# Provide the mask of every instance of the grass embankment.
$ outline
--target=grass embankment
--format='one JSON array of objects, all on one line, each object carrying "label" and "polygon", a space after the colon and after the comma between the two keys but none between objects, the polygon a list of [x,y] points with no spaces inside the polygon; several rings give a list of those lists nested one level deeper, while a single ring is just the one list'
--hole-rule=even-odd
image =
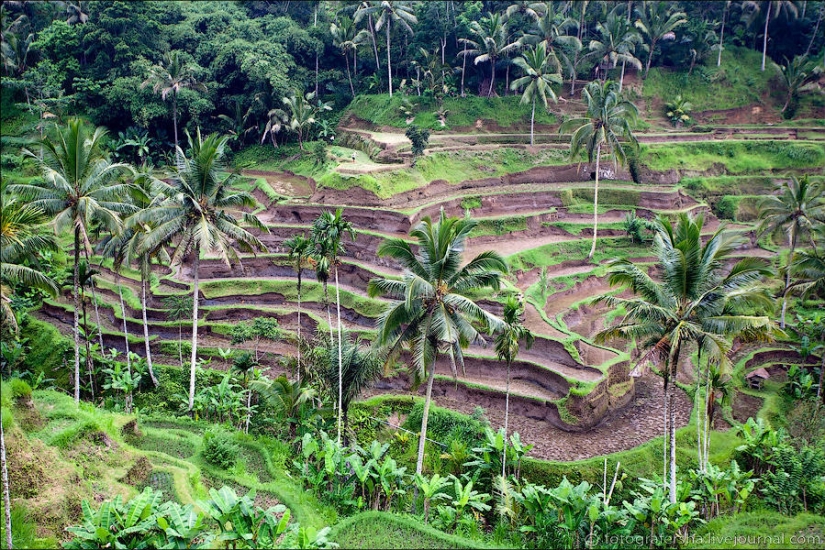
[{"label": "grass embankment", "polygon": [[[360,95],[351,102],[344,115],[352,114],[365,121],[381,126],[388,126],[405,129],[407,116],[399,110],[405,100],[412,106],[413,124],[433,130],[447,130],[451,127],[475,127],[477,121],[482,120],[482,130],[485,123],[494,122],[498,129],[521,128],[530,127],[531,105],[520,103],[521,96],[510,96],[489,98],[474,96],[445,98],[442,107],[448,111],[446,125],[442,127],[435,112],[438,107],[435,99],[397,94],[391,98],[387,94]],[[558,121],[554,115],[538,108],[535,114],[535,123],[541,125],[552,125]]]},{"label": "grass embankment", "polygon": [[802,169],[820,169],[825,163],[825,145],[815,142],[763,141],[731,141],[721,142],[686,142],[675,144],[654,144],[641,146],[640,161],[653,171],[679,170],[702,171],[710,170],[717,166],[722,166],[727,174],[762,174],[773,170]]},{"label": "grass embankment", "polygon": [[344,548],[381,549],[408,549],[489,548],[480,542],[445,533],[422,524],[419,518],[401,516],[385,512],[369,511],[348,518],[334,527],[330,538]]},{"label": "grass embankment", "polygon": [[667,102],[680,94],[692,104],[695,112],[729,109],[762,103],[762,98],[767,91],[773,72],[760,70],[761,60],[761,53],[751,49],[731,46],[724,49],[722,67],[708,66],[697,66],[691,75],[683,71],[672,71],[668,69],[655,67],[651,69],[643,87],[643,98],[647,100],[660,99]]}]

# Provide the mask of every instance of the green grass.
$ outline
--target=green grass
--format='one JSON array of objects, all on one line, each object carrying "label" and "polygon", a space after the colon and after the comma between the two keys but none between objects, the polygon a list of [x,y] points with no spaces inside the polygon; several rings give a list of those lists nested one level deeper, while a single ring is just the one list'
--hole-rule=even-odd
[{"label": "green grass", "polygon": [[[530,121],[531,105],[520,104],[520,96],[511,96],[491,98],[470,96],[463,98],[444,98],[443,107],[449,111],[445,129],[452,127],[473,127],[477,120],[494,121],[500,127],[504,128],[529,126]],[[404,98],[403,94],[397,94],[391,98],[386,94],[360,95],[353,100],[347,110],[362,119],[379,125],[406,128],[405,117],[399,109]],[[443,129],[434,113],[437,107],[434,99],[414,96],[405,97],[413,104],[414,124],[434,130]],[[549,125],[557,122],[555,116],[537,107],[535,119],[536,124]]]},{"label": "green grass", "polygon": [[662,171],[674,169],[707,171],[717,165],[722,165],[729,174],[761,174],[767,171],[789,169],[820,168],[825,162],[825,147],[822,143],[808,142],[764,141],[731,141],[720,142],[687,142],[676,144],[642,145],[640,161],[653,170]]},{"label": "green grass", "polygon": [[341,548],[382,549],[428,549],[469,548],[488,548],[488,546],[480,542],[445,533],[423,524],[421,519],[401,516],[385,512],[370,511],[355,515],[339,523],[333,528],[330,539],[339,544]]},{"label": "green grass", "polygon": [[709,66],[700,66],[690,75],[683,71],[672,71],[662,68],[652,68],[644,83],[643,96],[647,100],[658,98],[665,102],[680,94],[693,105],[694,111],[719,110],[735,108],[761,102],[762,95],[767,91],[772,75],[771,71],[760,72],[761,53],[754,50],[737,47],[727,47],[723,54],[723,61],[721,67]]},{"label": "green grass", "polygon": [[735,515],[716,518],[697,530],[686,542],[685,548],[821,548],[825,537],[825,517],[807,513],[803,513],[792,517],[769,511],[754,511]]},{"label": "green grass", "polygon": [[[534,267],[551,266],[559,264],[567,260],[578,260],[586,258],[591,246],[591,241],[587,239],[549,244],[512,255],[508,259],[512,270],[528,270]],[[628,238],[621,237],[617,238],[610,237],[597,239],[596,251],[592,260],[595,264],[607,259],[647,256],[650,252],[649,246],[632,244]]]}]

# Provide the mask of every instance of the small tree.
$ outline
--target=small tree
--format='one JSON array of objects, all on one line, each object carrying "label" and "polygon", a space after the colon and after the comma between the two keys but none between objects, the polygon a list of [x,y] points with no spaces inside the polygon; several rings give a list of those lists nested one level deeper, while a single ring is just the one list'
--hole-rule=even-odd
[{"label": "small tree", "polygon": [[424,151],[427,146],[430,135],[430,131],[424,128],[420,128],[413,124],[407,128],[405,134],[412,144],[412,155],[413,155],[411,167],[415,167],[418,157],[423,155]]},{"label": "small tree", "polygon": [[259,362],[259,346],[261,338],[273,341],[280,339],[280,331],[277,319],[265,317],[257,317],[252,322],[247,321],[239,323],[233,328],[231,334],[232,340],[232,344],[239,344],[250,340],[254,340],[255,361]]}]

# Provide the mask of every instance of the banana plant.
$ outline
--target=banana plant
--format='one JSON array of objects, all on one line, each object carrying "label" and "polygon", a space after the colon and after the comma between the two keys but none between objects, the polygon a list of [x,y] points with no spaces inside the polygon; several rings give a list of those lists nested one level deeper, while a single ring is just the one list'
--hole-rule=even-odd
[{"label": "banana plant", "polygon": [[492,508],[485,502],[490,499],[490,495],[486,493],[481,493],[473,489],[473,480],[469,480],[464,486],[458,478],[454,478],[454,491],[455,497],[452,504],[456,511],[456,519],[463,517],[465,508],[469,508],[477,512],[486,512]]},{"label": "banana plant", "polygon": [[520,469],[523,457],[535,446],[532,444],[526,444],[521,441],[519,432],[515,432],[510,435],[510,445],[508,448],[508,455],[510,458],[510,464],[515,463],[516,467],[515,474],[516,480],[520,480]]},{"label": "banana plant", "polygon": [[368,459],[365,463],[359,454],[352,454],[346,459],[356,479],[358,480],[360,489],[360,499],[357,506],[359,509],[366,505],[372,498],[375,488],[375,481],[377,474],[374,470],[375,463],[373,459]]},{"label": "banana plant", "polygon": [[424,500],[423,502],[424,518],[425,524],[429,523],[429,514],[431,502],[439,500],[449,500],[449,496],[442,490],[449,485],[449,478],[442,477],[436,472],[429,480],[420,474],[415,474],[415,482],[421,492]]},{"label": "banana plant", "polygon": [[[208,528],[204,521],[205,517],[202,513],[196,513],[191,503],[184,506],[172,501],[162,503],[158,511],[157,523],[159,528],[163,531],[166,537],[167,544],[160,547],[169,549],[180,550],[195,548],[211,548],[214,538],[211,533],[203,533]],[[198,544],[192,544],[195,539],[200,540]]]},{"label": "banana plant", "polygon": [[374,503],[374,508],[377,509],[379,505],[382,492],[385,497],[384,510],[388,512],[391,508],[394,496],[405,494],[406,490],[402,488],[406,483],[409,476],[406,475],[406,467],[399,467],[396,461],[389,456],[386,456],[383,461],[377,466],[376,471],[380,488],[376,495],[376,499]]},{"label": "banana plant", "polygon": [[246,495],[239,497],[231,487],[224,486],[219,490],[209,489],[210,500],[199,502],[198,506],[206,512],[207,516],[216,522],[220,530],[217,540],[227,543],[228,548],[246,548],[253,549],[274,548],[277,540],[287,529],[290,516],[290,511],[280,504],[265,510],[254,504],[254,488]]},{"label": "banana plant", "polygon": [[110,368],[104,369],[104,373],[108,374],[110,378],[108,383],[104,384],[103,388],[122,393],[124,397],[124,410],[126,414],[131,414],[132,410],[133,394],[138,388],[142,379],[142,375],[134,371],[122,370],[120,363],[114,363],[114,367]]},{"label": "banana plant", "polygon": [[81,505],[82,513],[82,525],[70,527],[66,530],[76,537],[63,548],[81,549],[104,548],[110,547],[119,548],[158,547],[164,543],[157,530],[158,505],[163,494],[148,487],[143,492],[124,504],[120,495],[111,501],[105,501],[97,511],[93,511],[88,502],[84,500]]}]

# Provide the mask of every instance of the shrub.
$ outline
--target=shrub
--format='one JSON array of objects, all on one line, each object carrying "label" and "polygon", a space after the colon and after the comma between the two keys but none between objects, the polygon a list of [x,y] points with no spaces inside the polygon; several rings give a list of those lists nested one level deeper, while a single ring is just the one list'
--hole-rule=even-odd
[{"label": "shrub", "polygon": [[12,393],[13,398],[18,401],[30,399],[32,394],[32,390],[30,386],[24,380],[16,378],[12,378],[10,381]]},{"label": "shrub", "polygon": [[233,443],[231,434],[221,429],[210,429],[205,432],[203,438],[203,449],[202,454],[206,461],[223,469],[230,469],[236,462],[240,453],[238,446]]},{"label": "shrub", "polygon": [[[479,421],[459,413],[437,407],[431,406],[429,413],[428,426],[428,437],[445,443],[452,439],[458,438],[472,446],[478,441],[480,441],[484,431],[484,425]],[[423,414],[423,402],[418,402],[412,409],[402,427],[415,432],[420,431]]]}]

